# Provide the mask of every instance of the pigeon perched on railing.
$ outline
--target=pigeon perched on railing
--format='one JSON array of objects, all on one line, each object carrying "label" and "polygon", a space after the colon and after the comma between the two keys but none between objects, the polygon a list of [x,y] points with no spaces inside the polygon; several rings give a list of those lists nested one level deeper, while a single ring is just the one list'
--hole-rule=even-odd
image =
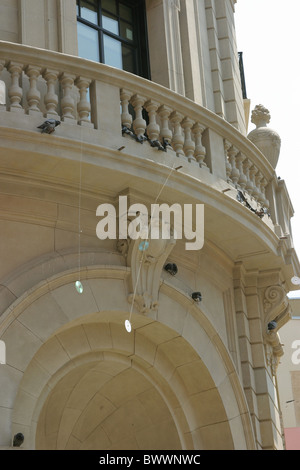
[{"label": "pigeon perched on railing", "polygon": [[60,121],[53,119],[49,119],[44,122],[44,123],[37,127],[40,129],[42,129],[42,133],[52,134],[57,126],[60,125]]}]

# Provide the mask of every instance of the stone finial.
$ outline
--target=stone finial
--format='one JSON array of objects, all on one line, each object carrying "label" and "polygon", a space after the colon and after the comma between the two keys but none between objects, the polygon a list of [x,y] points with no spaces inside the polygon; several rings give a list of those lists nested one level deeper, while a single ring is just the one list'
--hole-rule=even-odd
[{"label": "stone finial", "polygon": [[275,170],[277,164],[280,152],[281,142],[280,137],[277,132],[272,129],[267,127],[267,125],[270,121],[271,117],[269,110],[260,104],[256,106],[252,112],[251,118],[251,122],[255,124],[256,128],[248,134],[248,139],[252,141],[265,156]]},{"label": "stone finial", "polygon": [[271,116],[269,110],[262,105],[261,104],[256,106],[252,112],[251,118],[251,122],[255,124],[257,128],[260,127],[266,127],[266,125],[270,122]]}]

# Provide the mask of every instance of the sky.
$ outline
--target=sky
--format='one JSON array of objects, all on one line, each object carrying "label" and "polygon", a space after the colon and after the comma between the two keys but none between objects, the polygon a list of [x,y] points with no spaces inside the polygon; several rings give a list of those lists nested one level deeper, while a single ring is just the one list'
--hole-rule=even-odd
[{"label": "sky", "polygon": [[[243,52],[243,56],[246,84],[247,96],[251,101],[251,112],[256,105],[262,104],[270,111],[271,120],[268,126],[276,131],[281,136],[281,148],[279,160],[276,169],[277,176],[285,180],[295,213],[292,219],[292,229],[294,245],[300,259],[300,114],[300,38],[299,34],[300,26],[300,0],[237,0],[235,7],[235,19],[238,50]],[[254,129],[255,125],[249,122],[248,132]]]}]

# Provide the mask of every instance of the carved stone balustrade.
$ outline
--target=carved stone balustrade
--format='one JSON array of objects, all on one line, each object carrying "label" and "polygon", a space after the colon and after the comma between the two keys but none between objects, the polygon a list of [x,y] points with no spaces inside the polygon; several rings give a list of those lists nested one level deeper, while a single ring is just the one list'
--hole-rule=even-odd
[{"label": "carved stone balustrade", "polygon": [[173,164],[183,165],[195,179],[206,181],[209,186],[218,181],[219,189],[231,190],[231,197],[235,199],[242,194],[247,203],[257,211],[268,211],[276,228],[275,233],[280,233],[280,215],[274,166],[256,145],[227,122],[209,110],[164,87],[129,73],[91,61],[46,50],[41,53],[31,47],[0,41],[0,79],[5,90],[0,93],[7,98],[0,103],[2,126],[8,124],[13,127],[13,119],[19,119],[17,127],[22,126],[21,115],[26,115],[26,128],[36,132],[41,119],[52,118],[62,121],[62,125],[55,131],[55,135],[73,139],[75,126],[80,126],[82,130],[76,134],[76,139],[113,148],[123,148],[140,158],[164,161],[170,166],[170,160],[164,160],[166,156],[173,158]]}]

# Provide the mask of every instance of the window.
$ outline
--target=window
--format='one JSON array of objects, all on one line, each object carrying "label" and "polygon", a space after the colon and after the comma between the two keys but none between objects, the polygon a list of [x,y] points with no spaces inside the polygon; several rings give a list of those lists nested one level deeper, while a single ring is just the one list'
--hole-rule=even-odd
[{"label": "window", "polygon": [[145,6],[144,0],[77,0],[78,48],[78,53],[80,57],[103,63],[144,77],[149,78],[149,68],[146,25]]}]

